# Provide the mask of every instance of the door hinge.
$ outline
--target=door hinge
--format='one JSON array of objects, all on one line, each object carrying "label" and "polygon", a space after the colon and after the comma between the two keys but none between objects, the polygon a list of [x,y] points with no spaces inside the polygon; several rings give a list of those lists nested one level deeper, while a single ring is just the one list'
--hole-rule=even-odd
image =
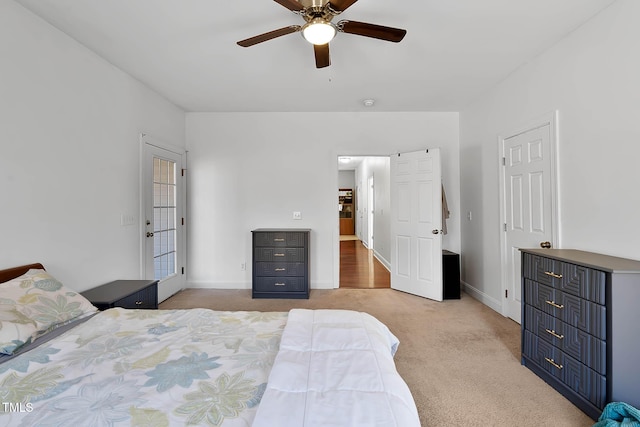
[{"label": "door hinge", "polygon": [[184,275],[184,269],[185,271],[184,267],[181,267],[181,274]]},{"label": "door hinge", "polygon": [[504,157],[502,157],[502,165],[505,166],[506,166],[506,158]]},{"label": "door hinge", "polygon": [[507,223],[504,223],[503,225],[503,229],[506,233],[507,229]]},{"label": "door hinge", "polygon": [[186,169],[184,168],[182,168],[181,171],[181,176],[182,176],[184,177]]},{"label": "door hinge", "polygon": [[505,298],[508,298],[508,291],[509,290],[505,289]]},{"label": "door hinge", "polygon": [[184,225],[185,221],[184,222],[184,217],[182,217],[181,220],[181,225],[185,226]]}]

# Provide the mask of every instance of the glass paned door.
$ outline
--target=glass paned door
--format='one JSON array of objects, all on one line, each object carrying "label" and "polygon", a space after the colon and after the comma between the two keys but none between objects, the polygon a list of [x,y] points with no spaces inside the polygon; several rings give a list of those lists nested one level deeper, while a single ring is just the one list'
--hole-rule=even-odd
[{"label": "glass paned door", "polygon": [[161,145],[156,141],[151,141],[148,136],[142,135],[142,161],[141,190],[142,194],[144,226],[141,246],[142,278],[159,280],[158,291],[158,301],[162,301],[185,287],[185,249],[185,227],[184,223],[185,201],[185,185],[183,173],[185,152],[177,148],[170,148]]},{"label": "glass paned door", "polygon": [[154,219],[153,223],[154,255],[154,279],[161,280],[176,273],[176,213],[177,209],[176,196],[176,163],[171,160],[153,157],[153,184],[154,190],[153,205]]}]

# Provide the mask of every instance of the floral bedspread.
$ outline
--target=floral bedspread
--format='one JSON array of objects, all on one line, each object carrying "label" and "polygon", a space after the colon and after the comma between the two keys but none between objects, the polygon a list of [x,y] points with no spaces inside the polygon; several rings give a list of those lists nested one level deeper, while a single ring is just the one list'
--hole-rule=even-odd
[{"label": "floral bedspread", "polygon": [[100,313],[57,338],[0,365],[0,425],[57,426],[149,425],[157,427],[175,425],[251,426],[279,346],[287,315],[283,312],[225,312],[202,309],[178,310],[129,310],[114,308]]}]

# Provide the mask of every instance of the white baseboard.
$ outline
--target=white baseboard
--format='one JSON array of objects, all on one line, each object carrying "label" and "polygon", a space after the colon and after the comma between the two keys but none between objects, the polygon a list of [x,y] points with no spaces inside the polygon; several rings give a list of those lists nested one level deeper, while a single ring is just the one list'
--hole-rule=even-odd
[{"label": "white baseboard", "polygon": [[374,250],[373,253],[376,259],[390,272],[391,272],[391,266],[390,262],[383,257],[380,253]]},{"label": "white baseboard", "polygon": [[497,312],[502,314],[502,306],[501,302],[489,296],[483,292],[477,289],[471,285],[463,281],[461,281],[465,293],[476,299],[485,305]]},{"label": "white baseboard", "polygon": [[221,282],[199,281],[188,281],[186,284],[186,288],[212,289],[246,289],[251,290],[252,286],[251,282],[237,282],[233,283],[227,282]]}]

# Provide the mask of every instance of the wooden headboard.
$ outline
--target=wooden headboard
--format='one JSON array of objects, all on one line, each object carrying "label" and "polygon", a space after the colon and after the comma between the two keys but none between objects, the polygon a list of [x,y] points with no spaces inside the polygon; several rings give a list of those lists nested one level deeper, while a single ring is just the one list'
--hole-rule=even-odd
[{"label": "wooden headboard", "polygon": [[43,265],[39,263],[35,263],[33,264],[25,265],[8,269],[0,270],[0,283],[5,282],[25,274],[28,270],[33,269],[44,269]]}]

